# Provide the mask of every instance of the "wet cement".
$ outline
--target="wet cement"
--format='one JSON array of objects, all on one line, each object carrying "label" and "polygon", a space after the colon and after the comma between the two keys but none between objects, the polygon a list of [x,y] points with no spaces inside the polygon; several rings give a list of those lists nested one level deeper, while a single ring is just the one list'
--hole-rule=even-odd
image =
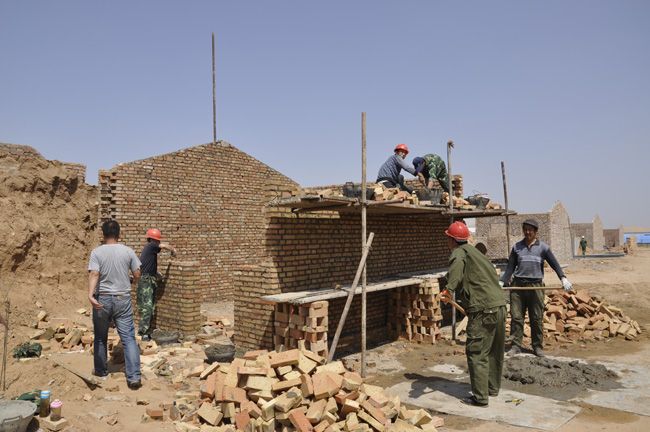
[{"label": "wet cement", "polygon": [[[548,397],[558,400],[568,400],[587,390],[607,391],[621,387],[617,373],[602,364],[590,364],[573,359],[562,359],[550,357],[541,358],[529,355],[506,356],[503,373],[504,386],[525,393]],[[505,380],[510,381],[509,385]]]}]

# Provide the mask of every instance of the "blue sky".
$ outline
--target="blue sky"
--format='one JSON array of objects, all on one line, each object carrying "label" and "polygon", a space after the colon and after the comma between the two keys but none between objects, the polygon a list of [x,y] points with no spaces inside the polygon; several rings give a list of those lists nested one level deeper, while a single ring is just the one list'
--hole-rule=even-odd
[{"label": "blue sky", "polygon": [[212,141],[212,85],[211,32],[215,32],[217,59],[217,136],[307,187],[361,180],[361,112],[367,112],[367,169],[369,182],[398,143],[406,143],[411,151],[407,159],[428,153],[446,154],[446,142],[451,139],[457,144],[452,153],[452,172],[463,174],[466,194],[478,191],[504,203],[500,161],[505,161],[510,207],[521,213],[545,212],[560,199],[574,222],[589,222],[598,213],[606,228],[635,225],[650,226],[650,201],[648,197],[650,149],[650,1],[363,1],[3,1],[0,5],[0,142],[31,145],[47,158],[86,164],[88,182],[95,185],[99,169]]}]

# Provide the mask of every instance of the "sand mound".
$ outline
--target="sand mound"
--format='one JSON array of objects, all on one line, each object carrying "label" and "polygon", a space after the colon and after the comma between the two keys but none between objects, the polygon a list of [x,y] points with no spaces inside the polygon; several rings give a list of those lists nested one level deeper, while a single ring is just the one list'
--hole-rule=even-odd
[{"label": "sand mound", "polygon": [[60,162],[33,158],[15,158],[6,154],[0,154],[0,206],[3,222],[0,226],[0,272],[1,276],[0,300],[4,301],[8,292],[12,312],[11,319],[14,324],[25,325],[34,320],[38,309],[34,303],[38,302],[50,313],[69,314],[74,307],[80,307],[87,289],[87,262],[90,252],[98,243],[96,235],[98,208],[96,187],[80,182],[75,173],[68,170]]}]

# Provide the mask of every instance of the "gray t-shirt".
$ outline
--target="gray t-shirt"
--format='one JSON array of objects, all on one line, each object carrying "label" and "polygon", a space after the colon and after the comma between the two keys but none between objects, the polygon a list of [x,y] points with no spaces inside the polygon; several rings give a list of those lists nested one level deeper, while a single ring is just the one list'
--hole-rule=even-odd
[{"label": "gray t-shirt", "polygon": [[140,267],[141,263],[132,249],[122,244],[107,244],[95,248],[91,253],[88,271],[95,270],[100,272],[98,286],[95,291],[96,294],[125,295],[130,295],[131,290],[130,275],[129,271],[135,271]]}]

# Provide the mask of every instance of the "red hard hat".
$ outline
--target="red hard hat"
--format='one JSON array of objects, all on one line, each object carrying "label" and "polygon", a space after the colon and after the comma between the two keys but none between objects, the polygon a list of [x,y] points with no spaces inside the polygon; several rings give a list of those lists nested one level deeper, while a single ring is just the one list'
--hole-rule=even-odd
[{"label": "red hard hat", "polygon": [[394,152],[398,150],[402,150],[406,152],[407,155],[409,152],[408,147],[404,144],[400,144],[398,145],[397,145],[394,151]]},{"label": "red hard hat", "polygon": [[146,236],[147,238],[151,238],[155,240],[162,241],[161,234],[161,232],[157,229],[154,228],[147,231]]},{"label": "red hard hat", "polygon": [[444,232],[449,236],[456,239],[461,240],[465,240],[469,239],[470,235],[469,229],[464,223],[460,222],[455,222]]}]

